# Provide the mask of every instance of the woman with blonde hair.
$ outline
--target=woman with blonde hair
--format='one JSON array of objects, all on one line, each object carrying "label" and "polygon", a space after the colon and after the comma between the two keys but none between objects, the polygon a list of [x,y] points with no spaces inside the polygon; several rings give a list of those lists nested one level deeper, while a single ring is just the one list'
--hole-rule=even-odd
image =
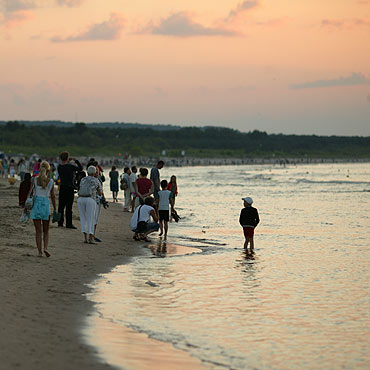
[{"label": "woman with blonde hair", "polygon": [[50,253],[48,251],[49,233],[50,215],[50,207],[49,196],[52,201],[53,208],[55,213],[56,208],[56,204],[54,190],[54,181],[49,178],[50,166],[48,162],[44,161],[40,163],[40,173],[33,181],[31,192],[33,192],[34,202],[32,209],[30,213],[30,217],[33,221],[36,232],[36,243],[39,257],[43,257],[42,250],[42,240],[44,247],[44,252],[46,257],[50,257]]}]

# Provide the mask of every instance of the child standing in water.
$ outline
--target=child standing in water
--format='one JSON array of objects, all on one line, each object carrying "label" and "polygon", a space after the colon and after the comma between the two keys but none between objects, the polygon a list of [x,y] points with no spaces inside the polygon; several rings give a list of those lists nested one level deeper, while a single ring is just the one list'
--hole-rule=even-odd
[{"label": "child standing in water", "polygon": [[248,253],[248,245],[250,242],[250,252],[252,253],[254,249],[254,230],[260,221],[259,216],[257,209],[251,206],[253,202],[252,198],[246,197],[241,199],[244,201],[244,207],[241,211],[239,219],[239,223],[243,228],[245,239],[244,248]]},{"label": "child standing in water", "polygon": [[159,218],[160,232],[159,236],[163,235],[163,229],[164,231],[164,238],[167,237],[170,208],[171,205],[171,213],[173,210],[173,206],[174,202],[171,196],[171,191],[167,189],[168,183],[166,180],[162,180],[160,184],[162,189],[162,190],[158,192],[158,208]]}]

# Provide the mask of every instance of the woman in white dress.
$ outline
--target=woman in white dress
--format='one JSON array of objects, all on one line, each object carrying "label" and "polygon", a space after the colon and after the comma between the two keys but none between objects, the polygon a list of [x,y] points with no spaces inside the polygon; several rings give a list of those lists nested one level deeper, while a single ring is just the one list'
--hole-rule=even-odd
[{"label": "woman in white dress", "polygon": [[34,203],[30,213],[30,217],[33,221],[36,233],[36,244],[38,251],[38,256],[43,257],[42,248],[42,240],[44,245],[44,253],[46,257],[50,257],[50,253],[48,251],[50,218],[50,207],[49,196],[52,201],[54,212],[56,209],[56,204],[54,190],[54,181],[49,178],[50,166],[48,162],[44,161],[40,163],[40,172],[38,176],[33,179],[33,184],[31,188],[31,193],[33,190]]},{"label": "woman in white dress", "polygon": [[88,176],[81,179],[78,195],[79,195],[77,203],[80,217],[81,229],[84,236],[84,242],[86,243],[95,244],[94,238],[94,234],[96,215],[96,210],[97,204],[96,200],[97,194],[102,196],[102,191],[100,183],[98,179],[94,177],[96,170],[96,166],[89,166],[87,170]]}]

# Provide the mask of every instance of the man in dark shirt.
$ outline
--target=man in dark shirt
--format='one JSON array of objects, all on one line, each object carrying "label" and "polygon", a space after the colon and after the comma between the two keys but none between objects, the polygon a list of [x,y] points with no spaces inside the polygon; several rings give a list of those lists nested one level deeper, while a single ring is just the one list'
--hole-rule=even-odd
[{"label": "man in dark shirt", "polygon": [[72,209],[74,198],[75,183],[75,179],[76,173],[82,171],[83,169],[78,159],[71,163],[68,152],[62,152],[60,155],[61,162],[58,166],[58,173],[60,181],[59,199],[58,206],[58,211],[61,215],[60,221],[58,223],[58,227],[63,227],[64,219],[64,209],[66,209],[65,215],[66,221],[66,227],[72,229],[77,229],[72,223]]},{"label": "man in dark shirt", "polygon": [[160,175],[159,170],[163,168],[164,164],[164,162],[165,161],[161,160],[159,161],[158,161],[157,165],[151,169],[150,178],[152,181],[154,185],[154,191],[153,196],[154,194],[154,199],[157,200],[158,198],[158,193],[160,190]]},{"label": "man in dark shirt", "polygon": [[244,201],[244,207],[241,211],[239,219],[239,223],[243,228],[245,239],[244,248],[248,253],[248,243],[250,243],[250,252],[252,253],[254,249],[254,230],[260,221],[259,216],[257,209],[251,206],[253,202],[252,198],[246,197],[241,199]]}]

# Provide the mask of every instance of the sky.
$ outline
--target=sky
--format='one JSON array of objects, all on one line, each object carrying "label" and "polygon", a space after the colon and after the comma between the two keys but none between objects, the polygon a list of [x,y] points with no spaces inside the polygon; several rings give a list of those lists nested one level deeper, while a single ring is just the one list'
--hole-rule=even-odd
[{"label": "sky", "polygon": [[161,0],[0,0],[0,120],[62,120],[72,122],[132,122],[189,126],[220,126],[233,128],[244,132],[259,130],[267,133],[370,136],[370,0]]}]

